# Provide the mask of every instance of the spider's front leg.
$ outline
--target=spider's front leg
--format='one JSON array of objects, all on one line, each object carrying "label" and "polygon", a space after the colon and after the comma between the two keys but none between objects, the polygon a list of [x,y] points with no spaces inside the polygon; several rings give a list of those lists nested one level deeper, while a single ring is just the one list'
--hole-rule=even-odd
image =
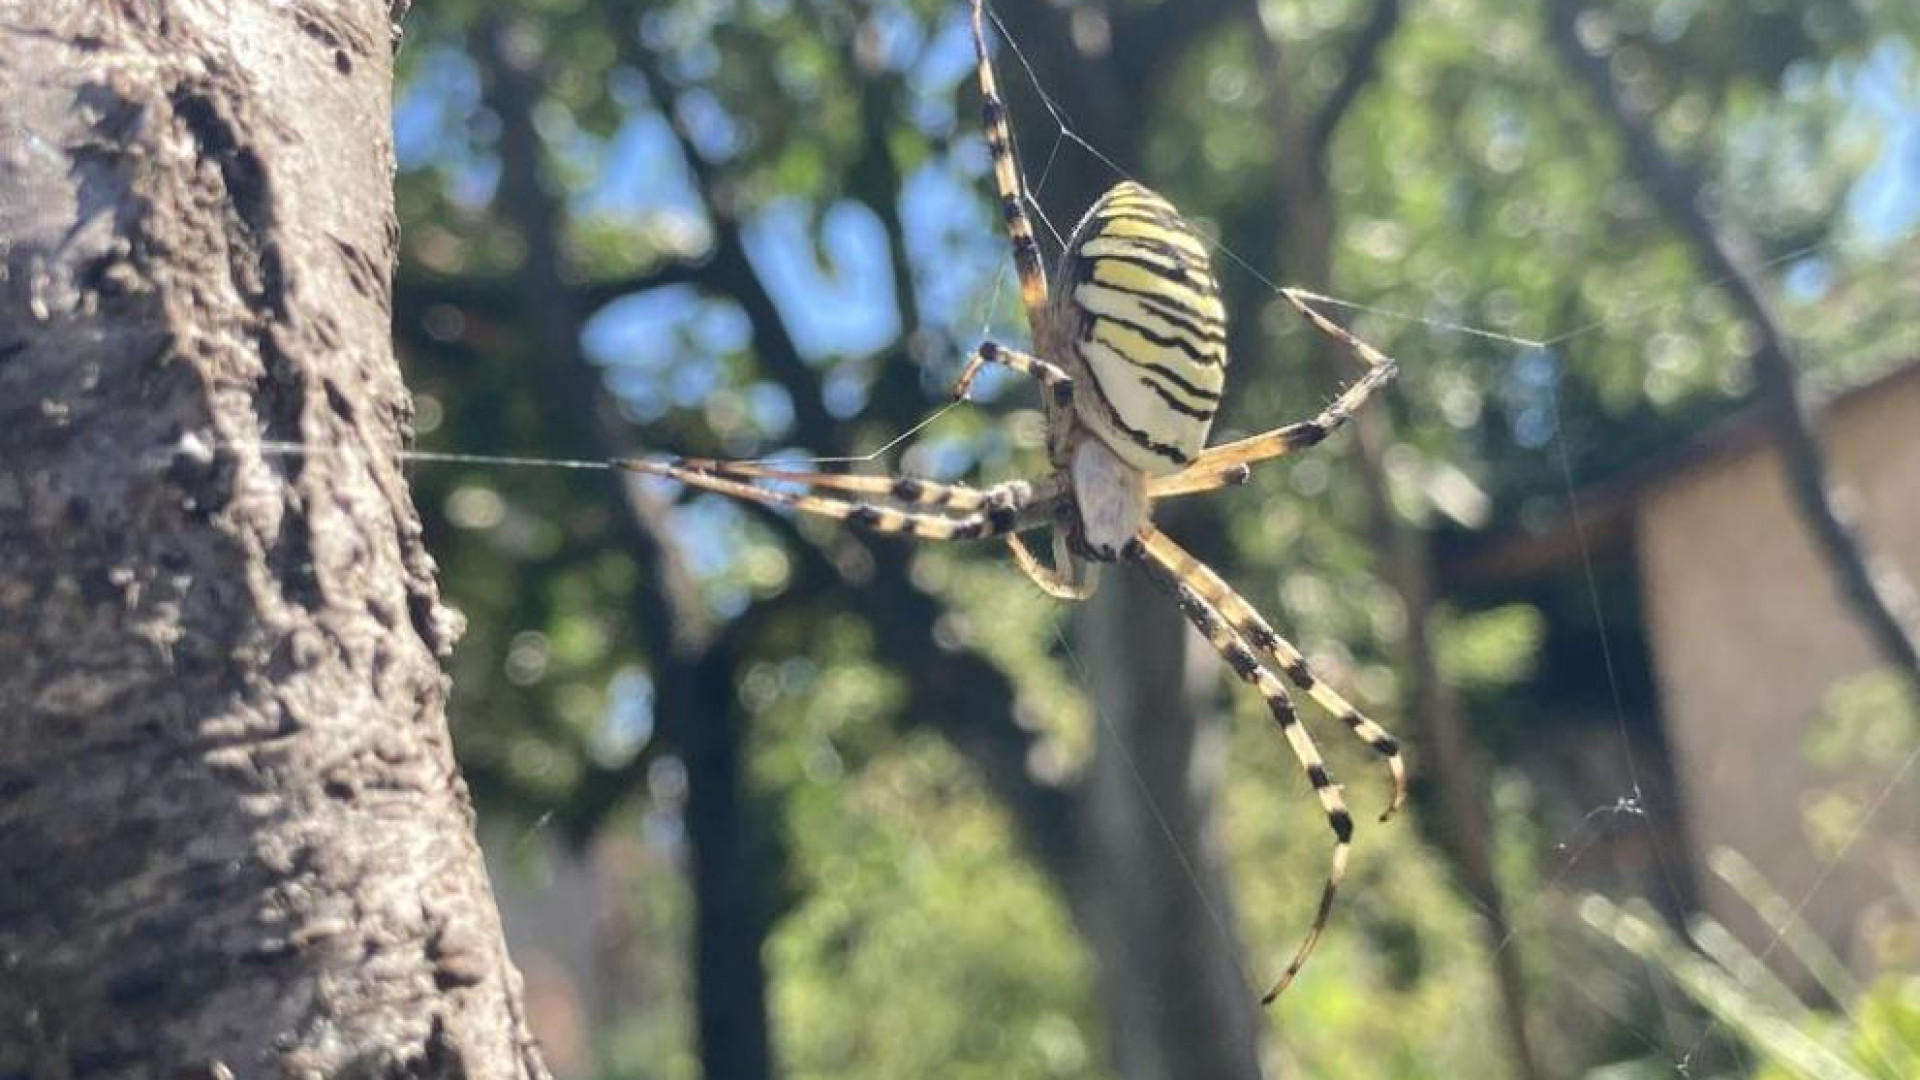
[{"label": "spider's front leg", "polygon": [[[973,383],[984,366],[997,364],[1033,378],[1041,384],[1047,393],[1050,419],[1056,425],[1064,422],[1064,416],[1073,408],[1073,379],[1059,366],[1031,354],[1002,346],[988,339],[975,350],[953,388],[953,396],[959,400],[966,400]],[[1065,542],[1056,539],[1054,564],[1050,566],[1039,560],[1018,534],[1009,534],[1006,539],[1015,563],[1027,577],[1049,596],[1066,601],[1083,601],[1091,597],[1097,586],[1097,567],[1069,551]],[[1056,538],[1061,537],[1062,524],[1056,522]]]},{"label": "spider's front leg", "polygon": [[974,352],[952,390],[953,398],[967,400],[972,385],[982,369],[989,364],[1001,365],[1036,379],[1048,391],[1053,409],[1064,410],[1072,407],[1073,379],[1059,366],[1031,354],[1002,346],[991,340],[985,340]]},{"label": "spider's front leg", "polygon": [[[627,471],[673,479],[698,488],[766,505],[818,515],[862,526],[878,533],[932,540],[966,540],[1003,536],[1044,523],[1065,491],[1058,477],[1032,483],[1016,480],[981,489],[914,478],[780,470],[757,463],[684,458],[617,460],[616,466]],[[771,483],[793,485],[798,491],[766,486]]]},{"label": "spider's front leg", "polygon": [[1280,293],[1312,326],[1348,350],[1367,367],[1366,373],[1313,418],[1207,449],[1179,472],[1156,480],[1149,488],[1155,498],[1197,493],[1246,481],[1250,464],[1311,448],[1345,425],[1370,397],[1397,377],[1397,365],[1391,358],[1319,312],[1312,304],[1329,298],[1289,287]]}]

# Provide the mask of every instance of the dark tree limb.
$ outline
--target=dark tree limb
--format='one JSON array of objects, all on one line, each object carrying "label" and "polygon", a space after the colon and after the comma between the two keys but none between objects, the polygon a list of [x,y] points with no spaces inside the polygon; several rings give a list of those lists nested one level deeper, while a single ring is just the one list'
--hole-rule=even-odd
[{"label": "dark tree limb", "polygon": [[1693,250],[1705,273],[1721,287],[1757,338],[1751,361],[1756,395],[1771,417],[1790,494],[1840,595],[1879,654],[1920,692],[1920,595],[1894,564],[1871,556],[1836,481],[1831,476],[1815,429],[1814,408],[1798,376],[1803,365],[1767,294],[1755,243],[1733,223],[1710,216],[1701,178],[1659,145],[1650,115],[1625,99],[1614,83],[1606,54],[1593,52],[1581,39],[1578,22],[1588,9],[1576,0],[1548,0],[1548,38],[1570,72],[1592,97],[1599,114],[1621,140],[1631,172]]},{"label": "dark tree limb", "polygon": [[709,266],[708,283],[740,305],[749,322],[756,354],[790,399],[799,440],[828,454],[844,453],[838,425],[825,408],[817,376],[806,363],[783,318],[748,256],[740,220],[726,195],[727,185],[715,167],[699,152],[681,114],[659,62],[631,28],[620,37],[624,57],[634,64],[672,133],[707,212],[715,238]]},{"label": "dark tree limb", "polygon": [[[1107,1021],[1116,1072],[1130,1080],[1202,1077],[1229,1080],[1259,1076],[1259,1015],[1247,968],[1263,969],[1268,958],[1245,958],[1237,939],[1226,872],[1209,830],[1221,762],[1207,748],[1219,731],[1199,707],[1188,673],[1188,632],[1168,599],[1138,575],[1116,567],[1077,622],[1080,673],[1102,716],[1093,758],[1070,788],[1070,858],[1064,870],[1049,868],[1095,961],[1094,991]],[[997,64],[1029,183],[1063,229],[1123,173],[1154,183],[1166,179],[1139,175],[1144,116],[1153,115],[1155,93],[1175,64],[1199,42],[1235,23],[1233,5],[1222,0],[1181,0],[1157,5],[1005,3],[997,9],[1014,41],[1077,136],[1097,147],[1105,162],[1068,143],[1054,156],[1055,121],[1028,90],[1028,78],[1011,47],[999,50]],[[1189,538],[1218,527],[1207,506],[1187,506],[1170,515],[1173,527]]]},{"label": "dark tree limb", "polygon": [[1309,151],[1313,155],[1312,169],[1324,179],[1327,155],[1332,141],[1348,112],[1364,90],[1377,79],[1380,55],[1399,27],[1402,14],[1401,0],[1376,0],[1366,19],[1345,44],[1341,77],[1319,106],[1308,125]]},{"label": "dark tree limb", "polygon": [[[1524,971],[1512,932],[1511,916],[1495,870],[1488,808],[1476,776],[1473,747],[1458,693],[1442,678],[1433,641],[1436,625],[1432,559],[1423,541],[1392,509],[1385,460],[1393,436],[1384,401],[1354,418],[1356,474],[1365,495],[1372,546],[1382,554],[1382,568],[1409,615],[1401,661],[1412,689],[1411,734],[1430,770],[1444,848],[1484,915],[1488,957],[1501,993],[1507,1040],[1517,1076],[1529,1080],[1541,1076],[1526,1020]],[[1378,71],[1377,58],[1399,24],[1400,0],[1379,0],[1349,45],[1345,74],[1309,120],[1284,90],[1284,57],[1270,35],[1261,34],[1259,47],[1268,51],[1265,67],[1273,76],[1273,123],[1280,146],[1281,188],[1288,196],[1288,279],[1316,292],[1332,289],[1335,209],[1325,168],[1337,126]],[[1318,334],[1309,336],[1316,369],[1332,382],[1351,378],[1351,360]],[[1312,131],[1307,155],[1285,152],[1309,123]]]},{"label": "dark tree limb", "polygon": [[[875,50],[858,39],[843,50],[845,69],[858,75],[860,151],[848,173],[853,196],[866,204],[881,221],[887,240],[895,309],[898,313],[902,336],[897,346],[879,359],[872,397],[877,408],[889,412],[925,407],[921,362],[911,346],[917,330],[924,325],[914,278],[914,268],[906,241],[906,227],[900,209],[906,178],[893,150],[893,135],[904,122],[898,107],[908,90],[902,77],[888,71]],[[941,358],[958,370],[959,356]]]},{"label": "dark tree limb", "polygon": [[[518,275],[495,277],[444,274],[402,267],[396,303],[404,296],[406,310],[396,312],[414,317],[433,306],[442,304],[503,319],[517,314],[522,303],[516,292],[521,280]],[[707,285],[709,261],[704,257],[675,256],[661,259],[655,266],[640,272],[607,279],[585,281],[570,286],[578,305],[589,314],[616,300],[672,285]]]},{"label": "dark tree limb", "polygon": [[[904,602],[874,613],[883,653],[896,670],[927,674],[911,680],[911,696],[903,715],[937,729],[985,779],[995,796],[1011,810],[1027,847],[1044,869],[1060,881],[1072,872],[1076,831],[1073,787],[1067,782],[1039,778],[1033,765],[1041,753],[1042,737],[1014,720],[1015,687],[991,661],[972,649],[942,650],[929,632],[945,610],[937,599],[911,585],[910,553],[891,543],[888,550],[876,552],[877,577],[907,585]],[[905,180],[892,148],[891,133],[899,123],[900,80],[861,51],[856,40],[841,50],[846,70],[858,77],[860,131],[859,154],[849,172],[853,196],[870,206],[885,227],[893,272],[894,299],[905,335],[922,323],[898,200]],[[883,359],[875,400],[888,402],[919,390],[920,380],[904,348]]]},{"label": "dark tree limb", "polygon": [[[648,586],[634,589],[629,599],[652,646],[657,742],[620,767],[598,773],[569,810],[596,821],[636,783],[658,748],[671,746],[688,768],[686,823],[692,857],[696,1010],[701,1061],[706,1075],[768,1080],[777,1073],[768,1025],[763,952],[768,915],[753,856],[760,844],[745,803],[740,747],[745,722],[733,690],[737,663],[732,653],[714,648],[716,630],[666,529],[665,508],[627,483],[620,473],[608,473],[607,498],[625,503],[630,513],[616,516],[622,539],[648,573]],[[624,435],[593,365],[580,352],[585,303],[565,267],[563,207],[545,172],[545,154],[533,117],[547,78],[536,29],[504,18],[481,25],[474,47],[488,78],[487,101],[501,119],[501,209],[522,232],[527,254],[517,275],[520,315],[533,329],[535,354],[547,365],[549,431],[572,433],[571,454],[606,458],[624,453]]]}]

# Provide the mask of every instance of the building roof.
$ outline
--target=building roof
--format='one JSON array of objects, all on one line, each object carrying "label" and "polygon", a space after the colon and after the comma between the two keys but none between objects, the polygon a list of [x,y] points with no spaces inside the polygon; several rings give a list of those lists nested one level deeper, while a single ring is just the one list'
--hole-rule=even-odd
[{"label": "building roof", "polygon": [[[1771,410],[1762,402],[1750,401],[1731,414],[1629,468],[1574,491],[1567,510],[1543,522],[1523,522],[1473,536],[1440,557],[1438,570],[1443,589],[1499,589],[1549,576],[1580,560],[1621,555],[1632,540],[1635,509],[1651,488],[1675,476],[1702,469],[1768,445],[1775,435]],[[1862,400],[1911,380],[1920,380],[1920,356],[1814,404],[1823,420]]]}]

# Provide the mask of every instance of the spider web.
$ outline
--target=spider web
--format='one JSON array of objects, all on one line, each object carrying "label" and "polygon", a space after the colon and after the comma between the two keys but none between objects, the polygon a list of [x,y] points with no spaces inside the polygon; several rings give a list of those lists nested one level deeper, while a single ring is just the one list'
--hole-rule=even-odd
[{"label": "spider web", "polygon": [[[1578,543],[1585,590],[1599,633],[1599,661],[1611,699],[1612,716],[1629,783],[1612,801],[1593,805],[1554,847],[1559,856],[1544,893],[1556,893],[1607,830],[1647,822],[1649,813],[1606,619],[1602,617],[1600,592],[1558,395],[1547,398],[1553,411],[1551,447]],[[1657,310],[1687,305],[1725,282],[1712,280],[1695,286],[1682,296],[1658,298],[1580,325],[1532,337],[1413,314],[1398,308],[1315,294],[1316,302],[1357,315],[1416,325],[1438,332],[1465,335],[1494,346],[1515,349],[1514,364],[1527,353],[1550,351]],[[1066,238],[1039,200],[1056,163],[1067,149],[1089,155],[1119,179],[1129,175],[1078,130],[1047,90],[1015,39],[1000,26],[1000,38],[1028,86],[1044,104],[1055,130],[1037,171],[1029,177],[1029,208],[1062,247]],[[1874,798],[1852,834],[1824,861],[1820,874],[1791,903],[1791,917],[1776,924],[1758,957],[1764,962],[1786,945],[1791,923],[1812,903],[1893,795],[1911,775],[1920,750],[1908,755]],[[411,450],[402,455],[410,461],[504,468],[607,469],[606,461]],[[861,464],[878,462],[925,432],[960,404],[949,402],[868,454],[838,457],[762,459],[792,464]],[[1515,902],[1508,936],[1495,947],[1503,951],[1541,917],[1548,898]],[[1283,287],[1217,238],[1214,247],[1234,273],[1247,275],[1276,297]],[[1232,941],[1231,923],[1210,901],[1187,851],[1177,851],[1192,888],[1222,936]],[[1671,1032],[1657,1036],[1616,1015],[1617,1020],[1654,1055],[1690,1041]],[[1690,1048],[1670,1062],[1675,1074],[1690,1075],[1695,1055],[1720,1028],[1715,1019],[1692,1038]],[[1767,270],[1789,265],[1842,243],[1837,236],[1767,260]],[[1071,641],[1063,634],[1059,639],[1083,692],[1090,690],[1091,676]],[[1131,760],[1125,761],[1169,842],[1175,836]],[[986,311],[996,311],[1011,274],[1004,265],[993,281]],[[317,451],[297,444],[271,443],[261,448],[267,452],[294,455]],[[1125,748],[1110,718],[1096,712],[1105,734],[1124,755]],[[1660,868],[1675,902],[1682,898],[1673,869],[1663,863]],[[1666,980],[1650,972],[1650,984],[1665,993]],[[1608,1002],[1588,994],[1598,1011],[1611,1011]],[[1399,349],[1402,367],[1419,359]],[[982,337],[990,327],[990,314],[981,320]],[[1841,1000],[1838,1006],[1851,1012],[1853,1003]],[[1661,1010],[1670,1021],[1677,1010]],[[1003,81],[1011,66],[1001,63]]]},{"label": "spider web", "polygon": [[[1621,758],[1627,771],[1627,789],[1610,802],[1593,806],[1583,814],[1573,831],[1552,845],[1561,858],[1545,882],[1547,894],[1556,894],[1605,829],[1647,821],[1651,814],[1628,721],[1614,649],[1608,630],[1558,393],[1547,396],[1553,414],[1551,448],[1579,553],[1582,581],[1598,635],[1598,649]],[[1704,280],[1680,296],[1653,300],[1556,332],[1533,337],[1311,292],[1303,294],[1317,304],[1511,347],[1521,354],[1549,351],[1649,313],[1691,304],[1696,297],[1718,291],[1730,278]],[[1061,250],[1068,240],[1040,200],[1063,149],[1069,146],[1092,157],[1117,180],[1139,180],[1077,130],[997,14],[989,14],[1028,88],[1042,104],[1054,128],[1039,170],[1027,179],[1026,204]],[[1908,753],[1880,788],[1843,842],[1824,859],[1818,873],[1783,913],[1773,911],[1767,940],[1756,956],[1763,965],[1785,946],[1807,910],[1920,762],[1920,748]],[[1727,1024],[1714,1014],[1690,1040],[1670,1031],[1661,1039],[1620,1015],[1576,978],[1570,982],[1653,1055],[1664,1055],[1672,1045],[1687,1048],[1669,1063],[1675,1075],[1691,1076],[1695,1058]],[[1100,712],[1088,669],[1064,631],[1057,638],[1096,711],[1097,718],[1153,814],[1164,839],[1178,848],[1179,842],[1110,718]],[[1189,851],[1175,851],[1187,881],[1218,932],[1233,945],[1231,923],[1210,900]],[[1208,237],[1210,245],[1236,272],[1249,276],[1276,298],[1285,288],[1218,237]],[[1495,946],[1496,953],[1512,948],[1547,898],[1511,906],[1506,934]],[[1831,236],[1766,259],[1758,269],[1773,271],[1838,247],[1841,236]],[[1684,905],[1684,893],[1662,843],[1650,845],[1675,908]],[[1671,1025],[1677,1016],[1671,983],[1644,960],[1649,984],[1662,999],[1660,1014]],[[1856,1002],[1840,998],[1835,1005],[1857,1022]],[[1869,1048],[1891,1076],[1895,1067],[1880,1047]],[[1727,1045],[1738,1061],[1747,1048],[1737,1037]],[[996,278],[996,293],[1009,275]]]}]

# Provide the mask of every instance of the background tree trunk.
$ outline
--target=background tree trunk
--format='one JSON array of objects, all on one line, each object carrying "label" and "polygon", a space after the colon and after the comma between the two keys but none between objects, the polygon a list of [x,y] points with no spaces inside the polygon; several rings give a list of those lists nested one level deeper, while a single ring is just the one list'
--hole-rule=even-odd
[{"label": "background tree trunk", "polygon": [[[1258,975],[1245,975],[1221,856],[1208,825],[1222,772],[1219,729],[1207,734],[1193,706],[1184,623],[1168,617],[1169,597],[1129,567],[1108,567],[1080,623],[1079,650],[1101,725],[1097,750],[1077,801],[1083,843],[1064,889],[1079,928],[1094,949],[1096,994],[1109,1021],[1116,1063],[1128,1080],[1257,1077],[1259,1009],[1251,984],[1267,977],[1276,957],[1252,957]],[[1207,663],[1203,676],[1211,685],[1220,669]]]},{"label": "background tree trunk", "polygon": [[[389,346],[389,275],[395,250],[390,113],[392,11],[382,4],[240,3],[15,7],[0,21],[0,59],[12,93],[0,154],[0,606],[0,965],[0,1076],[545,1076],[525,1028],[443,712],[446,682],[435,657],[451,647],[458,619],[442,607],[398,460],[410,410]],[[320,448],[311,456],[275,453],[275,442]]]},{"label": "background tree trunk", "polygon": [[[1095,992],[1105,1018],[1115,1072],[1128,1080],[1259,1078],[1258,1035],[1263,1018],[1257,1001],[1275,957],[1244,958],[1222,853],[1210,825],[1222,771],[1219,749],[1208,749],[1224,732],[1207,734],[1188,667],[1190,631],[1172,600],[1129,566],[1106,567],[1098,591],[1075,621],[1076,672],[1100,713],[1094,758],[1068,790],[1075,843],[1065,862],[1048,866],[1093,957]],[[1141,117],[1150,111],[1154,80],[1140,77],[1178,54],[1183,43],[1231,20],[1229,5],[1209,2],[1141,10],[1130,17],[1115,15],[1110,47],[1075,38],[1070,20],[1046,4],[1002,4],[995,10],[1036,71],[1074,71],[1075,78],[1047,86],[1081,135],[1130,175],[1143,175]],[[1085,157],[1047,153],[1054,125],[1003,42],[998,63],[1029,185],[1045,171],[1044,204],[1062,226],[1077,219],[1120,175]],[[1203,506],[1162,507],[1159,523],[1187,543],[1207,536],[1217,523]],[[1208,686],[1221,671],[1204,660]]]}]

